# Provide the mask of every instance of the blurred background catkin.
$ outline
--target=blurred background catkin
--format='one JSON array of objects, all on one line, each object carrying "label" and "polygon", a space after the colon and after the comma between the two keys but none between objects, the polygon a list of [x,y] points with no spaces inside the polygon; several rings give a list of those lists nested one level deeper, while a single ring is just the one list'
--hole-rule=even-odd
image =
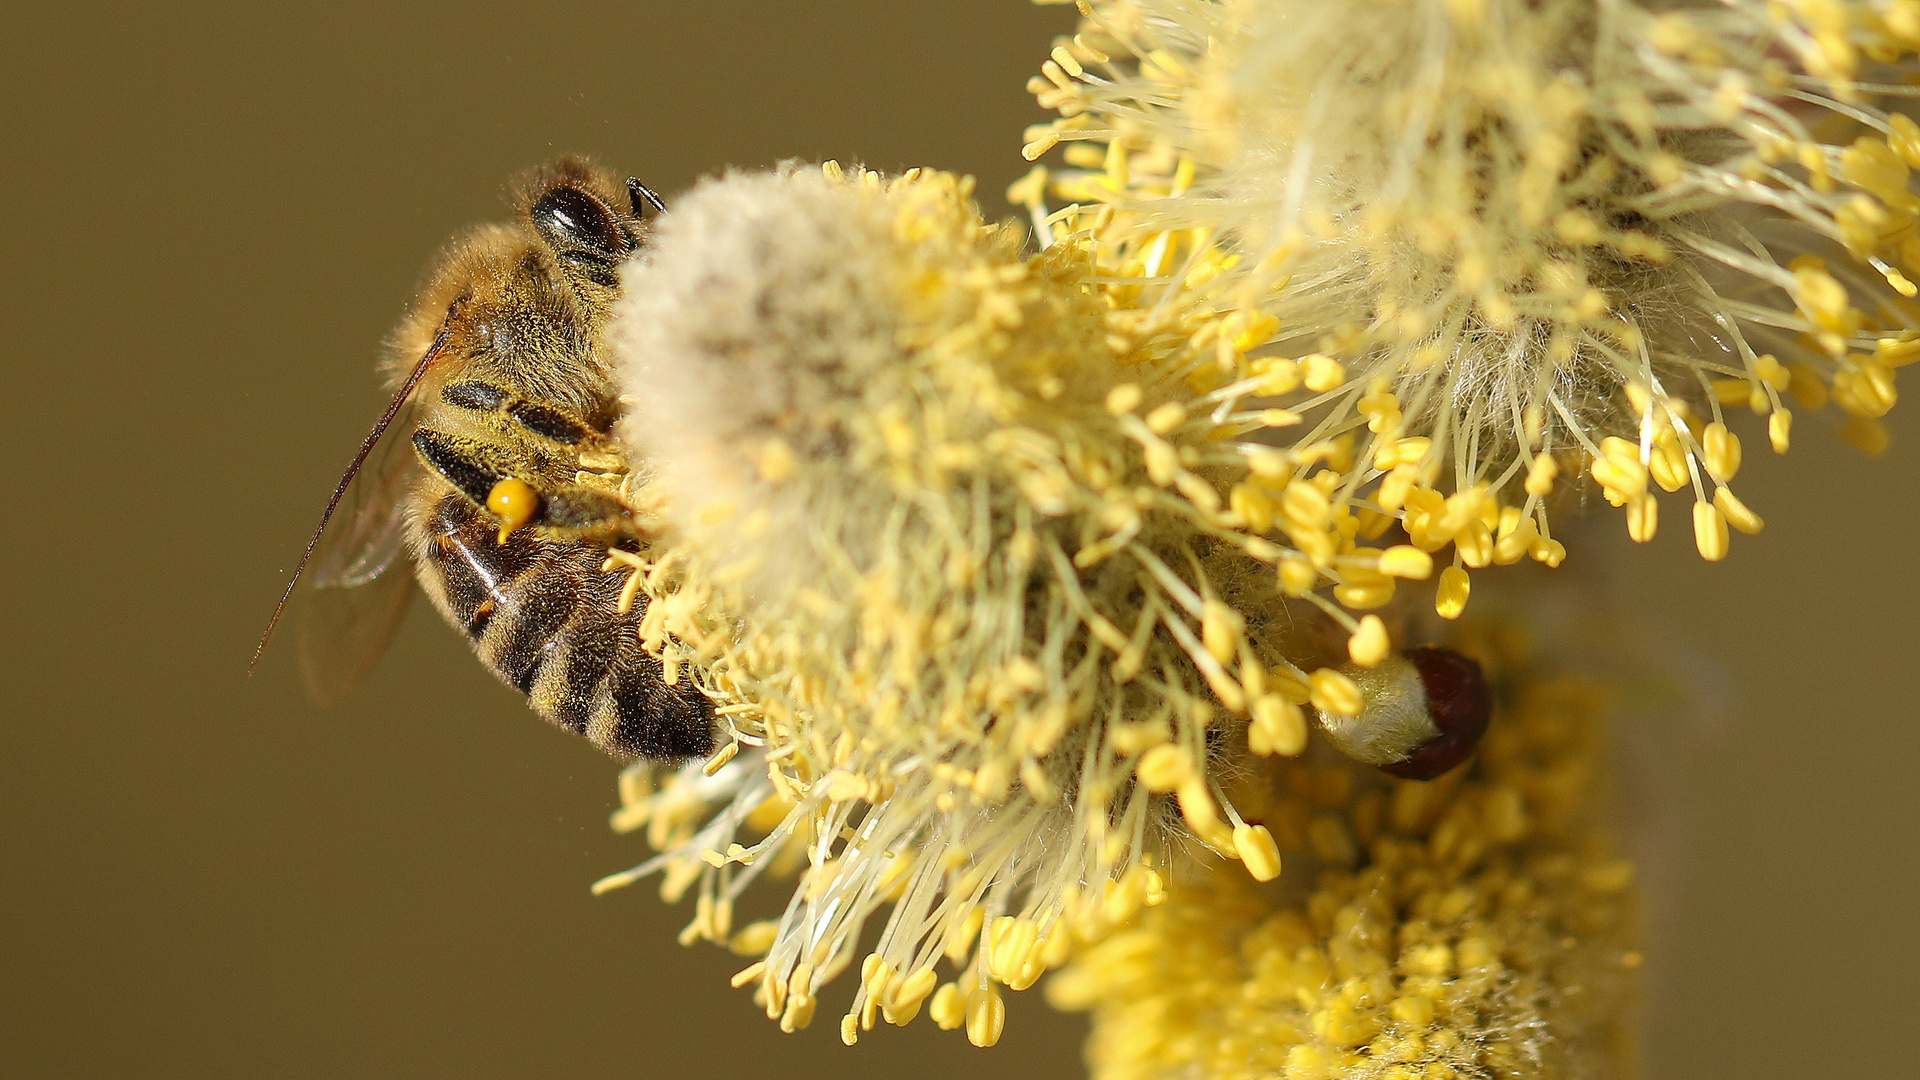
[{"label": "blurred background catkin", "polygon": [[[737,959],[672,943],[689,911],[665,909],[647,887],[593,899],[586,885],[646,853],[606,830],[615,766],[596,749],[543,725],[421,606],[366,688],[326,712],[304,701],[287,639],[247,683],[246,656],[333,482],[380,406],[372,361],[434,252],[461,227],[501,217],[507,179],[563,152],[587,152],[669,196],[718,168],[831,157],[889,170],[924,164],[978,175],[986,214],[1004,216],[1023,126],[1046,118],[1021,88],[1073,10],[1020,4],[677,5],[639,1],[543,5],[108,5],[9,15],[0,42],[8,157],[4,227],[5,460],[12,476],[0,540],[7,687],[0,797],[7,860],[0,881],[0,1074],[28,1078],[793,1076],[1078,1076],[1083,1023],[1018,994],[1003,1043],[980,1052],[924,1023],[841,1047],[830,1024],[785,1037],[725,982]],[[1904,1076],[1912,1063],[1902,1037],[1920,1000],[1920,804],[1912,774],[1920,757],[1920,560],[1915,551],[1920,454],[1906,408],[1894,409],[1895,448],[1868,463],[1812,422],[1789,458],[1751,461],[1741,493],[1769,524],[1721,564],[1702,564],[1679,531],[1636,549],[1610,514],[1606,555],[1562,571],[1593,576],[1697,699],[1684,720],[1629,733],[1624,778],[1654,894],[1645,1053],[1653,1079]]]}]

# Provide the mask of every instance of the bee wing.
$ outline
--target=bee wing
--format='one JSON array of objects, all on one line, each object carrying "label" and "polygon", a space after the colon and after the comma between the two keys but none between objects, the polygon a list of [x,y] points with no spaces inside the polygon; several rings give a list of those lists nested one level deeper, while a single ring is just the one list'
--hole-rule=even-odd
[{"label": "bee wing", "polygon": [[[449,309],[448,322],[407,376],[342,477],[257,646],[249,672],[256,666],[306,569],[314,567],[302,596],[309,613],[302,617],[301,642],[302,666],[310,693],[323,704],[339,699],[356,687],[384,651],[405,612],[412,585],[411,574],[390,571],[404,540],[406,492],[422,471],[410,443],[419,409],[413,393],[448,341],[454,308]],[[384,437],[397,426],[395,438]]]},{"label": "bee wing", "polygon": [[402,556],[406,518],[406,495],[422,471],[407,435],[413,428],[418,406],[410,401],[398,414],[367,463],[350,484],[346,496],[316,545],[301,593],[297,646],[302,673],[310,698],[325,706],[344,698],[365,679],[390,644],[405,616],[414,590],[413,577]]}]

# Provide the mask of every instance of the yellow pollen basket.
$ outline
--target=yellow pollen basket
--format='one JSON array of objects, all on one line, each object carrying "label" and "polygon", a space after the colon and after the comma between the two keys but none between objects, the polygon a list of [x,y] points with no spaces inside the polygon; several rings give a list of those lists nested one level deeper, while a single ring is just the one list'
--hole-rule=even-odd
[{"label": "yellow pollen basket", "polygon": [[496,543],[504,544],[511,532],[527,524],[537,514],[540,504],[539,495],[528,483],[510,476],[499,481],[490,489],[485,507],[502,519]]}]

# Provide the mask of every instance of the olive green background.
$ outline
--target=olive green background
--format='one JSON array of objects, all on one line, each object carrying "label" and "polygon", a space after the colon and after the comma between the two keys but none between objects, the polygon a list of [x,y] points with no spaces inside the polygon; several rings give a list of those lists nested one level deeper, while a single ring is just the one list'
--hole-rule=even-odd
[{"label": "olive green background", "polygon": [[[973,171],[997,215],[1025,124],[1042,118],[1021,87],[1073,11],[1017,4],[628,3],[397,5],[137,4],[5,17],[0,26],[5,423],[0,572],[6,705],[0,761],[0,1075],[37,1078],[1075,1076],[1084,1024],[1016,994],[1002,1046],[981,1052],[924,1021],[840,1048],[831,1023],[783,1037],[724,982],[739,960],[671,941],[684,917],[643,888],[594,899],[587,883],[644,856],[642,844],[607,832],[614,766],[589,746],[539,724],[422,606],[368,686],[326,712],[305,702],[284,646],[247,682],[250,647],[333,481],[380,404],[369,365],[434,250],[461,226],[499,216],[505,179],[560,152],[587,151],[672,195],[708,171],[802,157]],[[1635,805],[1651,810],[1656,947],[1644,1046],[1656,1079],[1910,1076],[1920,954],[1916,885],[1920,570],[1914,552],[1920,449],[1904,405],[1890,455],[1864,462],[1806,416],[1795,455],[1776,463],[1751,433],[1742,493],[1771,523],[1718,567],[1692,558],[1680,504],[1652,547],[1607,541],[1618,605],[1718,707],[1635,740]],[[1591,545],[1566,570],[1598,575],[1607,561]]]}]

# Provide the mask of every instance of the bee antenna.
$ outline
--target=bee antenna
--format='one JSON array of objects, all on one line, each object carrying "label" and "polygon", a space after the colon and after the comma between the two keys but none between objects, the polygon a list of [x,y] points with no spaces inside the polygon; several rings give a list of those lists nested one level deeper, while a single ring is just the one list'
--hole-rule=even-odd
[{"label": "bee antenna", "polygon": [[277,626],[298,583],[341,500],[376,445],[450,338],[452,315],[459,305],[458,300],[450,309],[440,332],[400,386],[381,417],[364,439],[356,455],[341,478],[307,544],[300,560],[277,604],[248,666],[247,675],[250,680]]},{"label": "bee antenna", "polygon": [[645,219],[648,215],[643,203],[650,206],[655,214],[666,211],[666,206],[662,199],[653,191],[634,177],[628,177],[626,185],[635,218]]}]

